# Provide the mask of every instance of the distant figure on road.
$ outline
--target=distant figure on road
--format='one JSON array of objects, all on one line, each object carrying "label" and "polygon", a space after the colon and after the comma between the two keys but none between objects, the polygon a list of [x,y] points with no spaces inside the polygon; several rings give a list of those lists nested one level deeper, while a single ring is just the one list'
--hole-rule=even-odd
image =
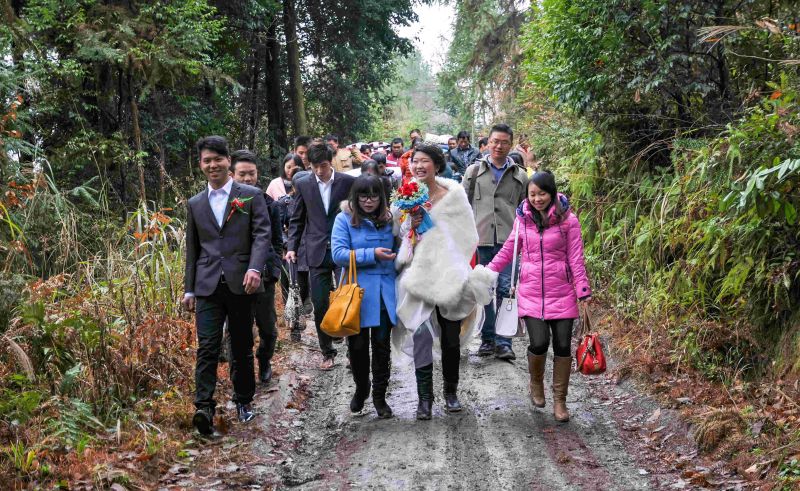
[{"label": "distant figure on road", "polygon": [[468,132],[463,130],[457,134],[456,138],[457,144],[455,148],[451,148],[450,151],[451,159],[455,167],[454,171],[462,176],[466,170],[475,160],[481,156],[479,151],[470,145],[470,136]]},{"label": "distant figure on road", "polygon": [[527,186],[527,199],[517,208],[514,229],[487,268],[495,272],[503,271],[512,261],[515,235],[519,230],[518,248],[521,252],[521,267],[519,289],[517,293],[519,316],[524,319],[530,340],[528,351],[531,399],[534,406],[545,407],[543,378],[545,362],[552,332],[554,357],[552,386],[554,418],[564,423],[570,419],[566,403],[571,367],[571,344],[573,322],[578,316],[578,301],[584,301],[592,295],[585,267],[580,222],[570,210],[566,198],[558,193],[554,176],[549,172],[535,172]]}]

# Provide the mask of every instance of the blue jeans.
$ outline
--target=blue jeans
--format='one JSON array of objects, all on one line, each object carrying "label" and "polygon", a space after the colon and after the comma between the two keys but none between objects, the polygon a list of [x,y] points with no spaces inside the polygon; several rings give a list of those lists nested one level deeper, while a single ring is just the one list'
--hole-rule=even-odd
[{"label": "blue jeans", "polygon": [[[485,306],[485,320],[481,332],[482,341],[494,341],[496,345],[505,345],[510,347],[512,343],[511,338],[497,336],[495,332],[496,310],[494,305],[491,303]],[[508,295],[510,289],[511,277],[511,263],[504,270],[499,273],[496,292],[497,304],[498,308],[502,299]],[[502,247],[501,243],[494,246],[479,246],[477,249],[479,265],[488,265]]]}]

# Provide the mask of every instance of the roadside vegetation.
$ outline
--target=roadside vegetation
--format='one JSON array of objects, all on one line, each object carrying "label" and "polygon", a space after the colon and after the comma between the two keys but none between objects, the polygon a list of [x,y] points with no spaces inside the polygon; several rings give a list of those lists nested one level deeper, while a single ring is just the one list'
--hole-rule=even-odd
[{"label": "roadside vegetation", "polygon": [[[604,312],[602,326],[620,360],[612,378],[636,377],[689,420],[703,457],[733,462],[743,479],[780,489],[795,489],[800,481],[800,27],[795,3],[787,0],[717,1],[617,0],[453,1],[457,18],[445,66],[433,81],[406,41],[386,33],[379,18],[402,23],[413,21],[412,2],[177,2],[33,1],[0,2],[0,307],[0,480],[21,487],[151,485],[169,463],[192,451],[189,421],[195,338],[192,319],[177,307],[182,290],[183,202],[198,186],[191,144],[200,134],[223,133],[264,157],[262,175],[271,177],[293,134],[338,132],[347,140],[404,136],[416,125],[440,134],[474,127],[476,134],[495,121],[508,121],[529,143],[540,166],[555,172],[583,222],[589,265]],[[434,119],[418,109],[419,104],[444,109],[448,116]],[[434,84],[440,97],[430,101]]]}]

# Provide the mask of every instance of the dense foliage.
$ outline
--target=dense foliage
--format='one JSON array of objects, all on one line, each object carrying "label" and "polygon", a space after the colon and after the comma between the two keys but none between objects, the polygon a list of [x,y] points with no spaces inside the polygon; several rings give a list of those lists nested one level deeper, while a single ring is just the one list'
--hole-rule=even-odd
[{"label": "dense foliage", "polygon": [[[709,369],[712,376],[719,367],[745,370],[766,367],[765,348],[779,358],[778,371],[799,369],[793,356],[800,349],[796,313],[800,298],[800,265],[798,261],[797,192],[800,149],[795,140],[798,122],[797,71],[791,62],[800,56],[800,40],[793,24],[761,19],[765,14],[791,16],[788,3],[779,7],[773,2],[604,2],[543,1],[525,32],[526,73],[535,90],[526,96],[550,95],[560,109],[576,116],[569,137],[539,125],[539,151],[549,165],[563,170],[574,196],[585,213],[590,250],[607,288],[619,307],[634,317],[672,324],[676,354]],[[720,321],[724,331],[712,336],[705,321]],[[732,19],[742,22],[742,26],[719,26]]]}]

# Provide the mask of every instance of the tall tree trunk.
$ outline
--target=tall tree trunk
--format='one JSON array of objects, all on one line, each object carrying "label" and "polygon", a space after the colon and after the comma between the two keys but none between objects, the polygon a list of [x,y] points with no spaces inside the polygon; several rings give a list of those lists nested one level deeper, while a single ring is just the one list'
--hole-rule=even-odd
[{"label": "tall tree trunk", "polygon": [[136,154],[134,162],[138,169],[140,201],[142,204],[146,203],[146,186],[144,172],[144,161],[142,157],[142,146],[141,131],[139,121],[139,110],[136,98],[136,92],[133,79],[130,68],[128,68],[128,95],[131,114],[131,128],[135,146]]},{"label": "tall tree trunk", "polygon": [[286,41],[287,58],[290,86],[290,97],[293,109],[294,123],[294,131],[296,135],[306,135],[308,131],[305,107],[304,92],[302,84],[299,46],[296,27],[297,21],[294,5],[294,0],[284,0],[283,5],[283,16]]},{"label": "tall tree trunk", "polygon": [[278,160],[288,149],[288,145],[283,110],[281,84],[280,45],[277,35],[277,17],[272,19],[267,31],[265,69],[265,83],[266,107],[268,123],[268,131],[269,155],[272,160]]},{"label": "tall tree trunk", "polygon": [[258,36],[254,36],[251,45],[251,53],[252,59],[250,64],[251,72],[250,89],[248,99],[248,110],[249,118],[247,128],[247,148],[253,150],[255,146],[255,142],[260,118],[260,99],[259,95],[260,81],[260,66],[262,43],[258,40]]}]

